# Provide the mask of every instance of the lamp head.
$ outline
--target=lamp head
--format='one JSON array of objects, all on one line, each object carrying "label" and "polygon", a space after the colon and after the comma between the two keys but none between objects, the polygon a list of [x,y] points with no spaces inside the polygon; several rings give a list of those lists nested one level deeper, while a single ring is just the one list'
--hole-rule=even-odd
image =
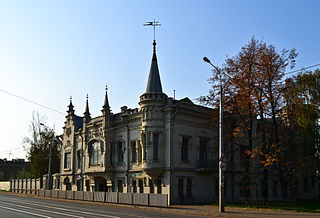
[{"label": "lamp head", "polygon": [[208,63],[210,64],[211,63],[209,59],[207,57],[203,57],[203,60]]}]

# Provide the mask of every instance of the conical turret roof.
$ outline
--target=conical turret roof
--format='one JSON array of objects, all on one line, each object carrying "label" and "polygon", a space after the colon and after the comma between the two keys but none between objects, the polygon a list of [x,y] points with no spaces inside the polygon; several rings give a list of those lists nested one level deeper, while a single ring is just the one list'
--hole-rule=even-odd
[{"label": "conical turret roof", "polygon": [[150,69],[149,74],[147,86],[146,91],[146,93],[162,93],[162,87],[160,77],[157,60],[156,51],[156,43],[154,40],[153,45],[153,55]]}]

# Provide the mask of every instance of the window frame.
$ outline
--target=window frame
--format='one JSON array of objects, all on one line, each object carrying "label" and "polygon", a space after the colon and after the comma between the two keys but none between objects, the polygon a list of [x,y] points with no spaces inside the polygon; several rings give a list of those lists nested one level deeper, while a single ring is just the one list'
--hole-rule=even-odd
[{"label": "window frame", "polygon": [[189,141],[191,138],[192,137],[182,136],[181,143],[181,148],[180,153],[181,151],[181,160],[186,162],[187,161],[188,161],[189,145]]},{"label": "window frame", "polygon": [[89,165],[92,166],[98,165],[101,164],[102,154],[102,142],[98,140],[94,140],[96,141],[92,141],[89,146]]},{"label": "window frame", "polygon": [[66,153],[65,151],[64,158],[64,169],[71,169],[71,151],[67,151]]}]

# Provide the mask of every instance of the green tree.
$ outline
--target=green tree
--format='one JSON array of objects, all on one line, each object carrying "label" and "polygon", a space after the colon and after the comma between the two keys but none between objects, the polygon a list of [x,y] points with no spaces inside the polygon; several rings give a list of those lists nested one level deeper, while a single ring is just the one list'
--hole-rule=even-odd
[{"label": "green tree", "polygon": [[27,179],[32,178],[32,176],[30,170],[23,168],[22,170],[17,173],[17,179]]},{"label": "green tree", "polygon": [[55,173],[59,172],[60,162],[60,147],[59,142],[55,139],[54,135],[55,135],[54,131],[48,128],[44,125],[45,121],[45,117],[39,114],[34,112],[32,118],[30,125],[30,131],[31,137],[25,137],[24,140],[25,146],[28,152],[27,157],[30,162],[29,169],[30,174],[32,178],[38,178],[43,175],[48,173],[48,168],[50,148],[50,143],[52,143],[52,152],[51,173]]},{"label": "green tree", "polygon": [[[292,145],[300,148],[296,160],[297,163],[300,159],[301,164],[295,164],[296,168],[297,168],[295,172],[301,174],[315,175],[315,169],[320,169],[320,87],[320,71],[318,70],[302,73],[301,73],[286,80],[285,98],[286,102],[286,112],[288,124],[292,129],[296,129],[294,134],[299,136],[298,140],[293,141]],[[300,146],[296,146],[298,142]]]}]

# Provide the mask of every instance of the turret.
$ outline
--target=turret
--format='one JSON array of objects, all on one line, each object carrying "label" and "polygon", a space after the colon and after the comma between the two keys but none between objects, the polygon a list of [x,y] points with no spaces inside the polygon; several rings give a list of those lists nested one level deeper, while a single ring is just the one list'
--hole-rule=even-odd
[{"label": "turret", "polygon": [[158,99],[158,100],[167,98],[167,95],[162,92],[162,88],[160,76],[158,66],[156,52],[156,43],[154,39],[153,44],[153,53],[151,65],[149,73],[148,81],[147,86],[145,93],[140,96],[140,102],[139,104],[147,100],[154,100]]},{"label": "turret", "polygon": [[68,107],[68,112],[67,110],[68,115],[65,117],[68,119],[73,119],[75,115],[74,112],[75,112],[74,107],[72,103],[72,96],[70,96],[70,103]]},{"label": "turret", "polygon": [[104,118],[105,126],[105,128],[109,128],[109,122],[111,118],[111,110],[109,105],[108,96],[108,89],[106,85],[106,91],[105,95],[104,104],[102,107],[102,110],[101,110],[103,114]]},{"label": "turret", "polygon": [[89,123],[91,119],[91,115],[89,111],[88,94],[87,93],[86,102],[86,103],[84,115],[83,119],[84,123]]},{"label": "turret", "polygon": [[141,134],[141,141],[144,152],[143,163],[142,167],[145,172],[149,172],[150,169],[154,167],[162,167],[163,162],[163,157],[159,154],[159,150],[163,149],[159,143],[162,141],[164,124],[164,114],[162,109],[166,104],[167,100],[167,96],[164,92],[163,94],[160,76],[158,67],[156,51],[156,43],[154,39],[153,44],[153,53],[146,90],[145,93],[140,96],[140,100],[139,104],[141,108],[142,117]]}]

